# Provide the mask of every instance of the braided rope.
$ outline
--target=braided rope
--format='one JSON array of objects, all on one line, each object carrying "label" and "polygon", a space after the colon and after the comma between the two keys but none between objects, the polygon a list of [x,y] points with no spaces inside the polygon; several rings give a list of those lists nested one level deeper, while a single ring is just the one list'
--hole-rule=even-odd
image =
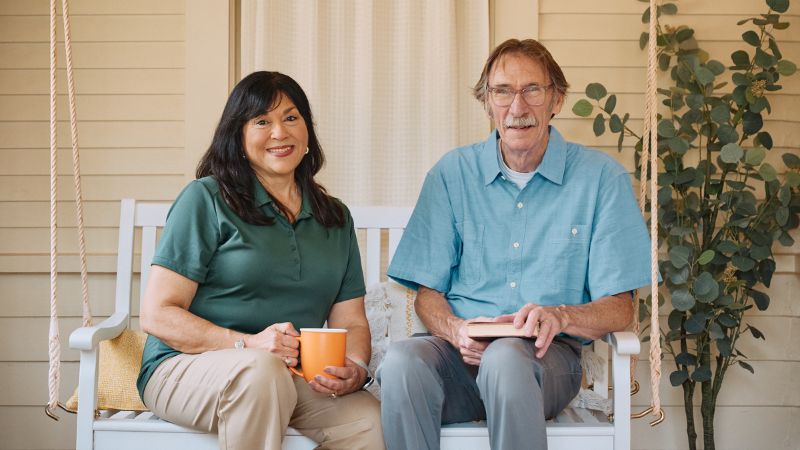
[{"label": "braided rope", "polygon": [[50,0],[50,7],[50,143],[50,322],[48,344],[49,367],[48,376],[48,391],[49,397],[47,411],[51,414],[58,405],[58,400],[60,384],[60,347],[58,323],[56,294],[57,268],[57,208],[56,196],[57,192],[57,133],[56,110],[56,9],[55,0]]},{"label": "braided rope", "polygon": [[[657,19],[657,6],[655,0],[650,0],[650,11],[648,53],[648,76],[647,97],[646,101],[648,114],[645,120],[647,132],[643,136],[643,155],[641,160],[642,172],[646,174],[646,169],[649,159],[650,171],[650,203],[651,207],[650,218],[651,258],[651,318],[649,359],[650,363],[651,398],[654,416],[662,414],[659,388],[661,375],[661,355],[660,330],[658,318],[659,307],[658,298],[658,228],[657,187],[657,110],[658,104],[657,93],[657,49],[656,45],[657,37],[656,23]],[[642,186],[647,185],[647,176],[642,176],[641,181]],[[645,158],[644,149],[648,149],[649,158]],[[640,205],[643,205],[644,195],[640,199]]]},{"label": "braided rope", "polygon": [[68,92],[71,134],[73,173],[78,234],[82,301],[82,315],[84,328],[93,324],[88,295],[88,274],[84,228],[83,209],[79,155],[75,87],[72,65],[71,40],[71,32],[68,8],[68,0],[62,0],[62,12],[64,32],[66,63],[66,71],[68,83]]}]

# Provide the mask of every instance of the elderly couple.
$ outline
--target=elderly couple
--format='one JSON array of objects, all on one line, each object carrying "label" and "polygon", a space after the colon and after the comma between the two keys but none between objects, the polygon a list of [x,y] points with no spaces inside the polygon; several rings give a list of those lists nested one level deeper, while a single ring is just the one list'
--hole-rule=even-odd
[{"label": "elderly couple", "polygon": [[[449,151],[427,174],[420,196],[387,275],[417,292],[415,310],[431,334],[393,343],[376,375],[383,391],[380,403],[362,388],[369,382],[370,334],[363,301],[365,290],[356,238],[349,210],[313,179],[325,161],[307,98],[295,80],[276,72],[256,72],[244,78],[231,93],[209,147],[197,169],[197,178],[180,193],[168,216],[141,306],[141,326],[148,334],[138,385],[144,403],[157,415],[178,424],[218,434],[220,449],[279,449],[287,426],[293,427],[328,449],[439,449],[441,424],[486,419],[492,449],[546,449],[545,420],[561,411],[579,390],[581,344],[627,326],[632,320],[632,290],[649,283],[649,239],[635,203],[628,172],[604,154],[567,141],[548,123],[562,108],[568,84],[550,53],[537,40],[509,40],[499,45],[489,57],[473,91],[496,127],[486,141]],[[326,321],[329,327],[348,329],[346,365],[325,369],[333,378],[319,377],[308,382],[285,369],[298,364],[298,328],[322,326]],[[470,340],[465,324],[479,317],[514,323],[529,334],[538,325],[538,339]]]}]

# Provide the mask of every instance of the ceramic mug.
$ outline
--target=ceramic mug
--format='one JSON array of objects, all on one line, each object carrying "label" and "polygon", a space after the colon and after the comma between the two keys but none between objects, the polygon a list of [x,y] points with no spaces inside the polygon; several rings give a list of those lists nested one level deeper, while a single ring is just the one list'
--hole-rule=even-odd
[{"label": "ceramic mug", "polygon": [[316,376],[321,375],[334,380],[335,376],[325,373],[324,369],[328,366],[344,367],[345,363],[346,337],[347,329],[315,328],[300,328],[300,356],[299,360],[301,369],[289,368],[292,372],[309,382]]}]

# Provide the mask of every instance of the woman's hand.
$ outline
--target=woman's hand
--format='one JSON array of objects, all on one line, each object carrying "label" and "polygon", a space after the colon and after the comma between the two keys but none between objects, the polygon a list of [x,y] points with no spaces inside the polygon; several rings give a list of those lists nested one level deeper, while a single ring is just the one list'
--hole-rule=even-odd
[{"label": "woman's hand", "polygon": [[282,359],[288,367],[295,367],[298,363],[299,352],[298,349],[300,344],[298,338],[300,335],[290,322],[273,324],[257,334],[253,335],[245,335],[245,346],[248,348],[258,348],[266,350],[271,354]]},{"label": "woman's hand", "polygon": [[368,375],[365,369],[346,358],[344,367],[329,366],[324,369],[326,373],[332,375],[337,378],[332,379],[319,375],[312,379],[309,383],[313,390],[325,394],[335,397],[345,395],[360,390],[364,384]]}]

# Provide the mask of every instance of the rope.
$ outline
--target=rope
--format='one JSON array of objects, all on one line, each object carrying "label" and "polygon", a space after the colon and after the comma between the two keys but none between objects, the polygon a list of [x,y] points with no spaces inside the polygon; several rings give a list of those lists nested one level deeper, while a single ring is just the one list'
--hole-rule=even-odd
[{"label": "rope", "polygon": [[[643,134],[643,148],[641,161],[640,194],[640,208],[644,211],[645,193],[647,189],[648,163],[650,176],[650,200],[651,210],[650,214],[651,262],[651,314],[649,363],[650,361],[651,405],[653,415],[662,415],[659,387],[661,375],[661,355],[660,328],[658,318],[659,307],[658,300],[658,246],[657,167],[657,110],[658,106],[657,91],[657,49],[656,45],[657,37],[656,23],[657,19],[657,6],[655,0],[650,0],[650,11],[648,53],[648,67],[645,126]],[[635,321],[638,322],[638,313]]]},{"label": "rope", "polygon": [[75,94],[75,87],[72,66],[71,39],[71,32],[68,8],[68,0],[62,0],[64,34],[65,38],[66,71],[68,83],[68,92],[71,132],[74,189],[75,193],[77,224],[79,240],[79,253],[81,282],[83,327],[92,326],[92,316],[89,303],[88,292],[88,275],[83,214],[83,204],[80,171],[77,122]]},{"label": "rope", "polygon": [[50,416],[58,405],[58,399],[60,383],[60,345],[58,324],[56,290],[57,272],[57,204],[56,200],[57,186],[57,138],[56,105],[56,7],[55,0],[50,0],[50,7],[50,321],[48,347],[49,359],[48,386],[49,400],[46,410]]},{"label": "rope", "polygon": [[[58,399],[60,387],[60,358],[61,354],[57,310],[57,178],[57,115],[56,111],[57,99],[56,85],[57,47],[56,24],[56,0],[50,0],[50,7],[50,310],[48,390],[49,397],[46,414],[58,421],[54,411],[59,404]],[[75,88],[72,65],[71,40],[68,0],[62,0],[62,16],[63,20],[70,120],[74,185],[79,243],[79,251],[81,282],[83,326],[91,326],[92,319],[88,296],[88,274],[84,228],[82,190],[81,188]]]}]

